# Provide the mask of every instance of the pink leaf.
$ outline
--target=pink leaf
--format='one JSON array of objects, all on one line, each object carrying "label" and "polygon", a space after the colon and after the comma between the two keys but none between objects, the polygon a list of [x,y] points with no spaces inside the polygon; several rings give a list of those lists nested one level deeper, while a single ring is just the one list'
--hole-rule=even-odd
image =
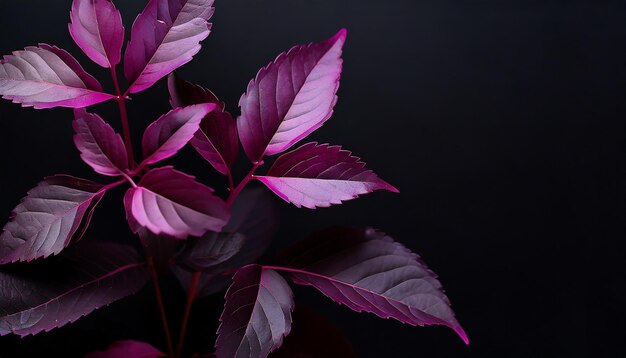
[{"label": "pink leaf", "polygon": [[108,347],[106,351],[93,352],[86,355],[85,358],[155,358],[166,357],[166,354],[163,353],[149,344],[142,342],[130,340],[116,341]]},{"label": "pink leaf", "polygon": [[129,90],[132,93],[137,93],[151,86],[158,80],[191,60],[201,47],[199,43],[209,35],[211,26],[207,21],[214,13],[213,0],[150,0],[143,12],[136,18],[131,31],[131,39],[126,50],[124,60],[124,69],[127,80],[132,84]]},{"label": "pink leaf", "polygon": [[65,255],[53,261],[40,261],[23,266],[12,265],[0,267],[0,336],[11,333],[21,336],[33,335],[43,331],[49,331],[75,321],[95,310],[139,291],[149,279],[148,271],[143,260],[131,246],[86,240],[74,246],[71,255]]},{"label": "pink leaf", "polygon": [[39,47],[27,47],[22,51],[16,51],[11,55],[6,55],[0,62],[0,94],[4,98],[23,105],[41,109],[59,107],[82,108],[114,98],[114,96],[102,92],[102,88],[95,78],[85,72],[78,62],[67,52],[56,47],[40,43]]},{"label": "pink leaf", "polygon": [[224,310],[220,318],[221,322],[216,343],[216,358],[249,357],[263,358],[282,345],[283,338],[291,332],[291,313],[294,307],[293,294],[287,283],[281,275],[274,271],[257,265],[249,265],[238,270],[233,279],[233,283],[227,292]]},{"label": "pink leaf", "polygon": [[225,175],[228,173],[237,156],[238,148],[238,139],[237,135],[236,122],[229,113],[225,111],[225,104],[218,99],[212,92],[204,88],[186,81],[179,79],[172,73],[168,78],[168,85],[171,98],[170,101],[173,108],[200,103],[214,103],[218,107],[203,118],[200,124],[200,129],[191,140],[190,142],[202,157],[206,159],[216,170]]},{"label": "pink leaf", "polygon": [[280,54],[274,61],[259,71],[255,79],[250,82],[246,92],[240,99],[241,115],[237,121],[239,135],[246,154],[254,162],[258,161],[265,155],[272,155],[285,151],[319,127],[333,114],[342,66],[342,48],[346,38],[345,28],[328,40],[318,43],[293,47],[289,52]]},{"label": "pink leaf", "polygon": [[140,227],[144,227],[156,234],[163,233],[181,239],[186,239],[189,235],[202,236],[208,231],[220,231],[229,220],[230,214],[223,200],[213,194],[213,189],[195,181],[193,177],[175,170],[171,167],[164,167],[151,170],[143,176],[137,187],[129,189],[124,198],[129,223],[134,232],[138,232]]},{"label": "pink leaf", "polygon": [[281,198],[299,207],[303,206],[308,208],[327,207],[333,204],[339,204],[343,201],[353,199],[360,195],[381,189],[397,192],[395,188],[381,179],[370,170],[365,168],[365,163],[361,162],[348,151],[343,150],[338,146],[332,146],[311,142],[279,157],[266,175],[256,177]]},{"label": "pink leaf", "polygon": [[76,134],[74,136],[74,142],[81,154],[81,158],[97,172],[104,175],[111,176],[118,176],[127,171],[128,167],[128,162],[125,145],[120,135],[116,133],[103,119],[96,114],[92,114],[83,109],[77,109],[75,112],[75,119],[73,123],[73,127]]},{"label": "pink leaf", "polygon": [[278,260],[283,267],[270,266],[267,268],[282,269],[290,273],[296,283],[313,286],[338,303],[343,304],[358,312],[365,311],[373,313],[383,318],[393,318],[405,323],[422,326],[432,324],[445,325],[451,328],[467,343],[468,339],[463,329],[457,321],[450,307],[450,303],[434,273],[428,269],[418,256],[385,234],[371,229],[334,228],[323,231],[296,244]]},{"label": "pink leaf", "polygon": [[19,261],[26,261],[58,254],[69,244],[81,227],[87,224],[93,210],[104,194],[103,186],[86,180],[63,175],[58,175],[46,178],[38,186],[31,190],[18,206],[14,209],[11,219],[3,228],[3,232],[0,236],[0,264]]},{"label": "pink leaf", "polygon": [[124,38],[124,28],[122,22],[121,14],[110,0],[74,0],[70,14],[71,23],[69,25],[69,30],[72,37],[76,43],[85,53],[88,57],[102,67],[109,68],[113,67],[120,62],[121,54],[121,50]]},{"label": "pink leaf", "polygon": [[142,165],[149,165],[168,158],[172,156],[185,146],[198,130],[201,119],[215,109],[215,104],[205,103],[175,109],[162,116],[146,128],[143,137],[142,144],[144,159]]}]

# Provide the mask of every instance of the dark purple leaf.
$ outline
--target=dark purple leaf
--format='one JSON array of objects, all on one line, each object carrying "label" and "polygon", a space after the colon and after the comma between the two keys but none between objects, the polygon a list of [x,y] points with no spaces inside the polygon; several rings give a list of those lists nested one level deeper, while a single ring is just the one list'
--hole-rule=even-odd
[{"label": "dark purple leaf", "polygon": [[313,286],[338,303],[343,304],[358,312],[365,311],[373,313],[383,318],[393,318],[405,323],[419,326],[434,324],[445,325],[451,328],[467,343],[468,339],[463,329],[457,321],[450,307],[450,303],[434,273],[424,264],[418,256],[388,236],[373,229],[334,228],[323,231],[296,244],[278,260],[291,275],[296,283]]},{"label": "dark purple leaf", "polygon": [[202,118],[215,109],[215,104],[204,103],[171,110],[151,124],[146,129],[143,136],[142,144],[144,159],[143,164],[146,165],[152,164],[172,156],[185,146],[198,130]]},{"label": "dark purple leaf", "polygon": [[40,43],[39,47],[27,47],[22,51],[16,51],[11,55],[6,55],[0,62],[0,94],[4,98],[20,104],[40,109],[51,108],[59,106],[63,107],[82,108],[114,98],[114,96],[102,92],[102,87],[95,78],[85,72],[78,62],[67,52],[56,47]]},{"label": "dark purple leaf", "polygon": [[182,266],[190,270],[197,271],[202,271],[211,269],[231,259],[241,251],[246,241],[245,235],[239,233],[221,232],[208,232],[200,238],[188,240],[184,249],[176,258],[177,262]]},{"label": "dark purple leaf", "polygon": [[0,236],[0,264],[19,261],[26,261],[58,254],[71,242],[75,235],[90,217],[91,212],[104,194],[103,186],[86,180],[63,175],[59,175],[46,178],[31,190],[18,206],[14,209],[10,221],[3,227],[3,232]]},{"label": "dark purple leaf", "polygon": [[142,227],[138,231],[137,233],[144,249],[145,254],[152,259],[154,263],[159,270],[164,271],[169,268],[174,256],[179,249],[183,242],[182,241],[167,235],[162,234],[158,235],[153,233],[147,229]]},{"label": "dark purple leaf", "polygon": [[282,345],[283,337],[288,335],[291,330],[291,313],[294,307],[293,294],[289,286],[282,276],[273,270],[256,265],[249,265],[237,271],[233,279],[233,283],[227,292],[224,310],[220,318],[221,322],[216,343],[216,357],[221,358],[237,358],[250,357],[263,358]]},{"label": "dark purple leaf", "polygon": [[0,267],[0,335],[13,334],[24,336],[54,329],[75,321],[97,309],[137,292],[150,278],[144,262],[132,247],[117,244],[97,242],[93,240],[85,240],[75,246],[70,255],[65,255],[50,261],[40,261],[26,265],[12,265]]},{"label": "dark purple leaf", "polygon": [[129,223],[133,232],[138,232],[140,227],[144,227],[156,234],[163,233],[181,239],[186,239],[189,235],[196,236],[202,236],[208,231],[220,231],[228,221],[230,217],[230,213],[223,200],[213,194],[213,189],[197,182],[193,177],[169,167],[164,167],[151,170],[144,175],[137,187],[131,188],[126,194],[124,199]]},{"label": "dark purple leaf", "polygon": [[71,23],[69,25],[69,30],[72,37],[76,43],[85,53],[88,57],[102,67],[109,68],[113,67],[120,62],[122,45],[124,40],[124,28],[122,22],[121,14],[110,0],[74,0],[70,14]]},{"label": "dark purple leaf", "polygon": [[[198,282],[196,284],[195,298],[210,296],[222,291],[232,282],[232,274],[213,273],[201,272]],[[172,272],[175,276],[185,291],[188,291],[191,281],[193,273],[179,266],[172,266],[171,268]]]},{"label": "dark purple leaf", "polygon": [[132,84],[129,90],[132,93],[137,93],[151,86],[161,78],[167,76],[170,72],[190,61],[195,54],[199,51],[201,46],[199,43],[209,35],[211,26],[207,21],[214,13],[213,0],[150,0],[146,7],[133,24],[131,32],[131,39],[126,50],[124,60],[124,69],[127,80]]},{"label": "dark purple leaf", "polygon": [[104,175],[113,176],[118,176],[127,171],[128,167],[128,162],[125,145],[120,135],[116,133],[103,119],[96,114],[89,113],[84,109],[78,109],[74,111],[75,119],[73,123],[73,127],[76,134],[74,136],[74,142],[81,154],[81,158],[97,172]]},{"label": "dark purple leaf", "polygon": [[297,304],[293,316],[294,327],[291,333],[285,339],[282,346],[276,351],[269,356],[272,358],[355,358],[357,357],[350,343],[341,330],[327,319],[316,312]]},{"label": "dark purple leaf", "polygon": [[234,269],[254,262],[265,252],[276,232],[278,220],[278,212],[272,196],[265,190],[261,188],[245,189],[235,201],[231,209],[231,218],[229,222],[220,233],[211,232],[196,240],[188,240],[176,259],[179,264],[190,270],[204,271],[210,273],[217,273]]},{"label": "dark purple leaf", "polygon": [[130,340],[116,341],[112,344],[104,351],[93,352],[85,355],[85,358],[157,358],[166,357],[166,355],[147,343]]},{"label": "dark purple leaf", "polygon": [[203,118],[200,124],[200,129],[191,140],[190,142],[198,152],[204,158],[221,173],[226,175],[229,171],[237,156],[238,150],[238,140],[236,122],[229,113],[225,111],[225,104],[218,99],[211,91],[202,87],[183,80],[179,79],[172,73],[168,78],[168,85],[171,98],[169,99],[173,108],[202,103],[212,103],[216,104],[217,108]]},{"label": "dark purple leaf", "polygon": [[340,204],[344,201],[353,199],[363,194],[382,189],[398,193],[398,190],[380,178],[370,170],[365,168],[365,163],[361,162],[359,158],[352,156],[350,151],[341,150],[341,146],[331,146],[312,142],[304,145],[295,150],[285,154],[278,158],[266,176],[255,176],[270,189],[284,200],[292,203],[298,207],[314,208],[319,207],[327,207],[333,204]]},{"label": "dark purple leaf", "polygon": [[332,114],[336,99],[342,65],[342,48],[346,38],[346,30],[342,29],[333,37],[323,42],[295,47],[285,53],[280,54],[273,62],[259,71],[255,79],[250,82],[246,91],[240,99],[241,115],[237,120],[239,135],[246,154],[251,161],[257,162],[265,155],[271,155],[283,152],[321,126]]},{"label": "dark purple leaf", "polygon": [[[255,262],[266,251],[278,228],[278,209],[274,202],[274,197],[266,190],[259,188],[245,188],[234,202],[231,209],[231,218],[228,224],[224,227],[222,236],[234,235],[237,239],[241,238],[245,240],[240,249],[236,254],[222,262],[218,263],[214,261],[215,265],[207,265],[203,268],[195,260],[190,264],[185,262],[185,256],[192,259],[196,257],[194,252],[196,245],[206,244],[210,247],[210,241],[199,241],[183,248],[177,258],[178,266],[173,266],[172,270],[186,291],[189,286],[192,273],[188,269],[198,268],[203,270],[197,286],[197,296],[202,297],[214,294],[223,290],[231,282],[232,270]],[[190,244],[189,239],[185,244]]]}]

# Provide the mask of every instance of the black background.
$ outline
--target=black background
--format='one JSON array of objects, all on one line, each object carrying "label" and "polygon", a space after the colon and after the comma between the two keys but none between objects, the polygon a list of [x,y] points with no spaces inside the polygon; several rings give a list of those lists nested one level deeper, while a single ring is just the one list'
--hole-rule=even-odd
[{"label": "black background", "polygon": [[[400,189],[400,194],[378,192],[333,208],[309,211],[281,204],[282,226],[273,251],[312,231],[336,224],[379,227],[418,253],[438,273],[472,342],[467,347],[445,327],[416,328],[338,307],[311,289],[297,289],[297,301],[319,310],[344,331],[361,357],[626,357],[624,190],[625,119],[624,114],[625,2],[616,1],[310,0],[217,0],[212,33],[195,59],[179,71],[183,77],[213,89],[236,114],[238,98],[258,69],[291,45],[321,40],[345,26],[349,31],[339,100],[333,118],[309,139],[343,145],[366,160],[371,168]],[[35,111],[2,100],[0,112],[0,216],[7,217],[24,193],[46,175],[65,173],[98,180],[80,160],[72,142],[71,110],[61,109]],[[103,347],[117,338],[145,339],[163,348],[152,292],[148,288],[140,295],[123,301],[50,334],[23,339],[0,338],[0,357],[27,356],[57,353],[64,357]],[[0,1],[0,54],[41,42],[53,43],[71,52],[110,90],[109,73],[90,62],[72,42],[67,30],[70,1],[50,0]],[[134,97],[129,109],[136,143],[144,126],[169,109],[164,81]],[[126,231],[119,190],[106,197],[92,228],[91,235],[133,240]],[[192,319],[192,346],[198,349],[211,347],[221,298],[202,299]],[[186,149],[173,163],[210,183],[217,174],[191,150]],[[128,29],[145,1],[117,1]],[[184,296],[175,284],[169,285],[167,301],[175,321]],[[114,102],[96,107],[119,130]],[[237,173],[245,172],[248,165],[241,161]]]}]

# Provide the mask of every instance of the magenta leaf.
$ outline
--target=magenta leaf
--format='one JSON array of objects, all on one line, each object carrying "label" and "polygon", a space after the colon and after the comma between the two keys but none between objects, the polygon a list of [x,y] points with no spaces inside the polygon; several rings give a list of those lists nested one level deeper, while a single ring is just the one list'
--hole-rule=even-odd
[{"label": "magenta leaf", "polygon": [[332,114],[336,99],[342,65],[342,48],[346,38],[346,30],[342,29],[333,37],[320,43],[294,47],[287,52],[279,55],[276,60],[260,70],[255,78],[249,84],[247,90],[240,99],[241,115],[237,120],[239,135],[246,154],[251,161],[257,162],[265,155],[272,155],[285,151],[322,125]]},{"label": "magenta leaf", "polygon": [[86,180],[64,175],[56,175],[45,179],[32,189],[12,213],[11,220],[3,227],[3,232],[0,236],[0,263],[26,261],[58,254],[70,243],[82,226],[84,231],[94,209],[104,194],[103,186]]},{"label": "magenta leaf", "polygon": [[122,22],[121,14],[110,0],[74,0],[70,14],[71,23],[69,25],[69,32],[76,43],[84,52],[88,57],[102,67],[109,68],[113,67],[120,62],[122,45],[124,40],[124,28]]},{"label": "magenta leaf", "polygon": [[217,108],[203,118],[200,124],[200,129],[191,140],[190,142],[202,157],[208,161],[216,170],[225,175],[228,173],[237,156],[238,150],[238,140],[236,122],[232,117],[229,112],[225,111],[225,104],[218,99],[211,91],[202,87],[177,78],[173,72],[168,78],[168,86],[171,98],[169,99],[173,108],[202,103],[215,103]]},{"label": "magenta leaf", "polygon": [[142,145],[144,158],[143,165],[149,165],[168,158],[172,156],[185,146],[198,130],[201,119],[215,109],[215,104],[205,103],[171,110],[151,124],[146,129],[143,136]]},{"label": "magenta leaf", "polygon": [[20,104],[40,109],[59,107],[82,108],[114,98],[114,96],[102,92],[102,87],[95,78],[85,72],[78,62],[67,52],[56,47],[40,43],[39,47],[27,47],[22,51],[16,51],[11,55],[6,55],[0,62],[0,94],[4,98]]},{"label": "magenta leaf", "polygon": [[75,119],[73,123],[73,127],[75,132],[74,138],[74,142],[81,154],[81,158],[97,172],[104,175],[111,176],[118,176],[124,173],[128,170],[128,162],[125,145],[120,135],[116,133],[103,119],[96,114],[89,113],[84,109],[75,109]]},{"label": "magenta leaf", "polygon": [[132,93],[137,93],[151,86],[157,81],[179,67],[190,61],[195,54],[200,50],[200,42],[206,38],[210,32],[211,24],[207,21],[214,13],[213,0],[150,0],[146,7],[133,24],[131,32],[131,38],[126,50],[124,60],[124,69],[127,80],[132,84],[128,90]]},{"label": "magenta leaf", "polygon": [[300,147],[279,157],[265,176],[256,176],[255,178],[262,182],[271,190],[284,200],[292,203],[298,207],[314,208],[319,207],[327,207],[333,204],[339,204],[343,201],[354,199],[360,195],[383,189],[398,193],[398,190],[380,178],[370,170],[365,168],[365,163],[361,162],[359,158],[352,156],[350,151],[341,150],[341,146],[332,146],[311,142]]},{"label": "magenta leaf", "polygon": [[[468,344],[468,339],[463,329],[457,321],[450,307],[450,303],[434,273],[424,264],[418,256],[399,243],[382,233],[373,229],[332,228],[318,233],[298,243],[280,257],[279,261],[284,270],[290,273],[296,283],[313,286],[338,303],[343,304],[358,312],[364,311],[373,313],[383,318],[393,318],[412,325],[426,325],[435,324],[449,326]],[[270,266],[275,269],[282,268]]]},{"label": "magenta leaf", "polygon": [[216,343],[216,358],[233,358],[254,357],[263,358],[276,349],[281,345],[284,337],[288,335],[291,330],[291,313],[294,307],[293,294],[289,286],[282,276],[273,270],[256,265],[249,265],[238,270],[233,279],[233,283],[227,291],[224,310],[220,318],[221,322]]},{"label": "magenta leaf", "polygon": [[213,194],[213,189],[197,182],[193,177],[169,167],[165,167],[150,170],[146,173],[136,187],[129,189],[124,198],[128,221],[133,231],[138,232],[140,228],[144,227],[156,234],[165,234],[181,239],[186,239],[189,235],[196,236],[202,236],[208,231],[220,231],[228,221],[230,217],[230,213],[223,200]]},{"label": "magenta leaf", "polygon": [[295,324],[292,331],[285,339],[281,347],[269,356],[272,358],[342,358],[357,358],[356,354],[353,349],[351,343],[340,329],[327,319],[316,312],[297,304],[293,316],[293,321]]},{"label": "magenta leaf", "polygon": [[13,265],[0,267],[0,335],[13,334],[24,336],[54,329],[75,321],[95,310],[139,291],[150,277],[142,259],[132,247],[123,245],[85,240],[75,246],[70,255],[64,255],[53,260],[40,261],[26,265]]},{"label": "magenta leaf", "polygon": [[117,341],[112,344],[104,351],[93,352],[85,355],[85,358],[157,358],[166,357],[166,355],[148,343],[130,340],[125,340],[121,341]]}]

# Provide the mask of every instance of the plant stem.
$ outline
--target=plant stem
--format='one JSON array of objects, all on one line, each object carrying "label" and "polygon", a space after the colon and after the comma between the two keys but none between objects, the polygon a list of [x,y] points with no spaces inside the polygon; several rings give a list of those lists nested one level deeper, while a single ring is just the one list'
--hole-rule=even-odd
[{"label": "plant stem", "polygon": [[[180,358],[182,354],[190,313],[196,296],[198,283],[202,273],[200,272],[194,272],[191,279],[187,292],[187,299],[183,317],[177,349],[176,357]],[[259,167],[264,163],[261,159],[255,163],[249,172],[235,188],[231,173],[228,174],[230,193],[227,199],[226,204],[229,208],[237,197],[253,177],[254,174]]]},{"label": "plant stem", "polygon": [[116,94],[117,95],[116,100],[118,104],[122,126],[124,140],[127,152],[129,162],[131,169],[135,167],[135,163],[132,142],[131,138],[125,99],[127,94],[122,95],[119,84],[116,70],[115,66],[111,66],[111,73]]},{"label": "plant stem", "polygon": [[180,358],[182,355],[186,333],[187,328],[190,314],[193,303],[196,297],[197,288],[199,280],[201,276],[201,272],[194,272],[191,279],[190,284],[187,291],[187,299],[185,309],[181,326],[178,344],[177,349],[176,357]]},{"label": "plant stem", "polygon": [[148,265],[150,269],[157,303],[159,310],[160,316],[165,334],[167,343],[168,357],[174,358],[174,353],[171,335],[169,328],[167,317],[165,311],[161,292],[158,280],[158,276],[156,268],[154,264],[154,259],[150,256],[148,258]]},{"label": "plant stem", "polygon": [[254,164],[250,171],[242,180],[237,186],[234,190],[233,189],[227,199],[226,204],[229,208],[234,201],[241,192],[250,181],[253,177],[257,169],[264,163],[260,160]]}]

